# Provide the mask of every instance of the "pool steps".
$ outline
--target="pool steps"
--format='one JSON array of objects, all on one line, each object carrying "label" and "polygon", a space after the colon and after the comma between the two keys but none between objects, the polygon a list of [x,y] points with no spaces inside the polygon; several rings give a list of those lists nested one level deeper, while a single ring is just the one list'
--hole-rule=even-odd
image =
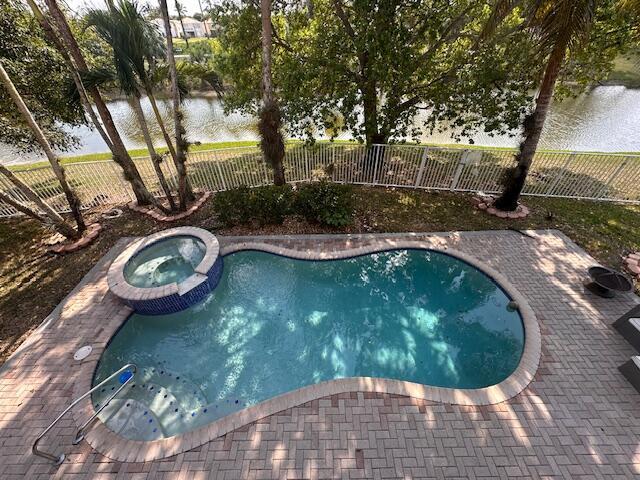
[{"label": "pool steps", "polygon": [[[111,430],[128,438],[151,440],[172,436],[201,423],[206,425],[210,420],[202,415],[214,411],[223,411],[227,409],[210,405],[201,389],[192,381],[182,375],[161,367],[142,369],[134,382],[121,393],[125,399],[114,399],[98,416]],[[115,385],[105,387],[94,401],[96,408],[100,405],[100,397],[107,397]]]}]

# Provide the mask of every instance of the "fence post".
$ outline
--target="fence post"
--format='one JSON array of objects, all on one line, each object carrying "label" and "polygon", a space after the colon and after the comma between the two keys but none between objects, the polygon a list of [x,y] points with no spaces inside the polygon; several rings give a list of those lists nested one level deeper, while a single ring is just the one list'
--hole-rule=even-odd
[{"label": "fence post", "polygon": [[379,168],[380,158],[380,151],[382,148],[382,155],[384,155],[384,150],[382,145],[374,145],[373,148],[374,148],[375,156],[375,161],[372,181],[372,185],[373,185],[377,184],[378,166]]},{"label": "fence post", "polygon": [[430,149],[428,146],[424,147],[418,171],[414,185],[414,188],[417,188],[421,186],[423,180],[425,167],[427,162]]},{"label": "fence post", "polygon": [[545,195],[548,196],[553,192],[559,183],[561,179],[564,175],[564,173],[569,166],[575,158],[577,152],[571,152],[568,157],[561,169],[558,173],[549,187]]},{"label": "fence post", "polygon": [[459,161],[454,174],[450,188],[451,191],[455,191],[459,182],[461,176],[465,165],[466,165],[470,151],[465,149]]},{"label": "fence post", "polygon": [[226,191],[227,189],[225,179],[220,165],[220,161],[216,159],[217,160],[214,160],[218,174],[220,177],[222,183],[223,191]]}]

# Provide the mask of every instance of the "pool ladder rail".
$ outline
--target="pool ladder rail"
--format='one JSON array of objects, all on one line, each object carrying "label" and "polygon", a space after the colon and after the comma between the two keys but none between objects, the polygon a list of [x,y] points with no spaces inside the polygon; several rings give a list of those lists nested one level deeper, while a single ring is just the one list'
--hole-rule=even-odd
[{"label": "pool ladder rail", "polygon": [[75,400],[37,437],[33,444],[32,449],[33,454],[47,459],[58,465],[62,464],[66,457],[64,453],[57,456],[39,449],[38,446],[43,437],[71,410],[82,400],[107,383],[120,374],[121,386],[110,396],[78,430],[75,438],[72,443],[77,446],[84,437],[84,430],[100,413],[129,383],[134,377],[137,371],[137,366],[132,363],[123,366],[108,377]]}]

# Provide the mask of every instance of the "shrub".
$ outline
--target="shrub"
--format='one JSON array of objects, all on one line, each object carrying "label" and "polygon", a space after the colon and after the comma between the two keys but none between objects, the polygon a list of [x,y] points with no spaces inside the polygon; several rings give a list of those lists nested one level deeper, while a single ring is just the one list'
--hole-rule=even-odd
[{"label": "shrub", "polygon": [[291,186],[278,186],[273,185],[250,189],[246,187],[242,187],[227,191],[217,193],[214,198],[214,209],[220,222],[227,226],[231,226],[256,221],[261,224],[282,223],[291,210],[293,202],[293,192]]},{"label": "shrub", "polygon": [[214,197],[213,206],[220,222],[226,226],[231,226],[249,222],[252,218],[253,214],[252,210],[251,191],[248,187],[240,187],[232,190],[218,192]]},{"label": "shrub", "polygon": [[253,218],[261,224],[279,224],[283,223],[285,216],[291,213],[294,198],[292,188],[288,185],[281,186],[271,185],[253,189],[252,194]]},{"label": "shrub", "polygon": [[342,227],[351,223],[353,218],[354,204],[352,190],[350,186],[331,183],[324,181],[305,185],[300,188],[297,196],[295,209],[297,213],[304,216],[307,220],[323,224],[334,227]]},{"label": "shrub", "polygon": [[288,214],[298,214],[303,216],[309,221],[333,227],[342,227],[351,223],[354,209],[352,190],[350,186],[340,185],[322,181],[305,185],[295,192],[290,185],[279,186],[271,185],[251,189],[244,187],[217,193],[214,198],[214,209],[220,222],[226,226],[232,226],[247,223],[254,221],[262,225],[267,224],[281,224]]}]

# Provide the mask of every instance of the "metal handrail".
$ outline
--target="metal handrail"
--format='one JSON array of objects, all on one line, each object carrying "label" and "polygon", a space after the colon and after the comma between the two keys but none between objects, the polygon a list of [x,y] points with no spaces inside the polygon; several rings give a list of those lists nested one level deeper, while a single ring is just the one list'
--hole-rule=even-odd
[{"label": "metal handrail", "polygon": [[108,377],[75,400],[37,437],[33,444],[32,449],[33,454],[47,459],[54,462],[58,465],[62,464],[65,458],[64,452],[58,456],[43,451],[38,448],[38,445],[41,440],[56,424],[64,416],[75,406],[82,400],[99,388],[107,383],[119,374],[128,370],[132,373],[113,394],[109,398],[80,428],[77,433],[76,438],[73,443],[77,445],[84,437],[83,431],[97,416],[124,388],[133,378],[137,371],[137,366],[132,363],[125,365],[113,373]]}]

